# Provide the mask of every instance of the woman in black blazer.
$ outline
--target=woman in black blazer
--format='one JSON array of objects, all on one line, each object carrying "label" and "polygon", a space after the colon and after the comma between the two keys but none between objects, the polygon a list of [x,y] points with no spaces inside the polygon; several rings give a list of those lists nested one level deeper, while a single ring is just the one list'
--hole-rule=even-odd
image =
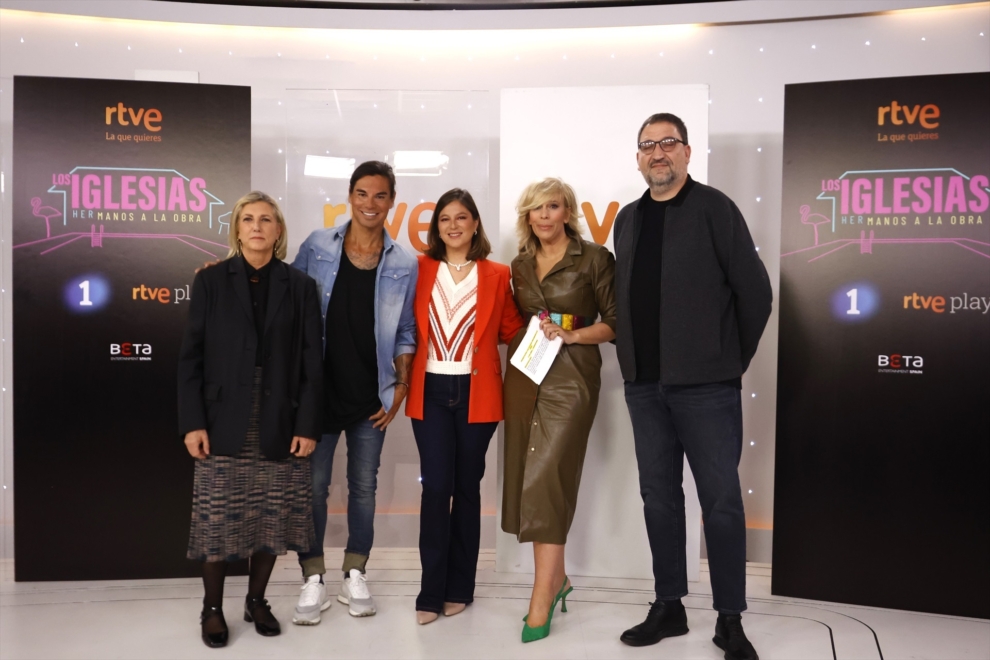
[{"label": "woman in black blazer", "polygon": [[289,550],[309,551],[315,539],[311,508],[311,476],[308,458],[321,434],[322,378],[322,324],[316,284],[312,278],[284,263],[287,241],[285,222],[277,203],[265,193],[253,192],[241,198],[233,208],[228,259],[200,271],[194,279],[188,322],[178,366],[179,431],[189,452],[196,459],[192,521],[187,557],[203,562],[205,594],[201,620],[203,641],[212,648],[226,645],[228,634],[222,611],[223,586],[227,563],[250,557],[250,576],[244,616],[264,636],[279,635],[280,627],[263,595],[277,556]]}]

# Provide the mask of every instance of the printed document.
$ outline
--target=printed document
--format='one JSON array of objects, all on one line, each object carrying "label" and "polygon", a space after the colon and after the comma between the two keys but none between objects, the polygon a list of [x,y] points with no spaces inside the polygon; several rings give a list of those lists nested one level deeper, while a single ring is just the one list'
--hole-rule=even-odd
[{"label": "printed document", "polygon": [[559,336],[551,340],[547,339],[540,329],[540,319],[534,315],[531,319],[522,341],[513,355],[510,359],[510,363],[532,380],[539,385],[545,377],[562,345],[562,340]]}]

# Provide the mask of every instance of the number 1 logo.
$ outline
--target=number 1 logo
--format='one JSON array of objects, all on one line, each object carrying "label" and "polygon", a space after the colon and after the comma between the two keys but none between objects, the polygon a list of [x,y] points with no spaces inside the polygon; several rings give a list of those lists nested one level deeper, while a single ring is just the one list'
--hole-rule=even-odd
[{"label": "number 1 logo", "polygon": [[94,312],[104,307],[111,301],[111,287],[108,279],[101,274],[89,273],[71,279],[63,288],[63,302],[70,312],[78,314],[86,314]]},{"label": "number 1 logo", "polygon": [[846,310],[846,315],[858,315],[861,313],[857,308],[858,290],[857,288],[853,288],[848,291],[846,295],[850,298],[850,306],[848,310]]},{"label": "number 1 logo", "polygon": [[859,323],[867,320],[875,315],[879,311],[881,298],[878,290],[872,283],[861,281],[848,283],[834,290],[831,295],[830,306],[833,317],[844,323]]},{"label": "number 1 logo", "polygon": [[90,280],[85,280],[79,284],[79,288],[83,290],[83,297],[79,304],[81,306],[91,306],[94,304],[90,299]]}]

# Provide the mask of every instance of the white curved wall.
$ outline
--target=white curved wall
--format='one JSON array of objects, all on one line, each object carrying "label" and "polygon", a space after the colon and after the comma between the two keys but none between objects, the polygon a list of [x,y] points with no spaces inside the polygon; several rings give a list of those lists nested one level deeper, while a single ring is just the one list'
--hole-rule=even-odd
[{"label": "white curved wall", "polygon": [[[681,7],[485,12],[368,12],[356,10],[317,13],[259,8],[208,7],[156,2],[0,1],[0,236],[0,289],[3,449],[0,458],[3,557],[12,556],[12,472],[10,306],[10,262],[11,80],[14,74],[133,79],[137,69],[196,71],[200,82],[251,85],[253,92],[253,186],[287,195],[286,160],[278,151],[286,143],[286,118],[278,101],[303,89],[380,90],[497,90],[514,87],[585,86],[700,83],[709,85],[711,96],[709,182],[734,198],[746,216],[774,282],[778,282],[782,132],[784,84],[809,81],[981,71],[990,69],[990,5],[985,3],[883,12],[944,3],[876,0],[865,2],[740,2]],[[774,315],[752,366],[744,379],[746,447],[740,467],[751,535],[750,559],[769,561],[768,529],[772,528],[772,507],[777,329]],[[406,483],[418,460],[407,421],[400,421],[383,459],[394,482],[382,484],[383,543],[413,546],[418,489]],[[489,103],[490,196],[483,213],[494,219],[499,188],[497,103]],[[485,513],[495,514],[494,469],[484,484]],[[300,217],[293,234],[296,245],[321,219]],[[88,12],[101,18],[23,10]],[[489,522],[486,543],[493,546],[493,523]],[[843,17],[853,5],[857,12],[881,12]],[[249,25],[301,25],[314,27],[253,27]],[[580,158],[580,140],[571,146]]]}]

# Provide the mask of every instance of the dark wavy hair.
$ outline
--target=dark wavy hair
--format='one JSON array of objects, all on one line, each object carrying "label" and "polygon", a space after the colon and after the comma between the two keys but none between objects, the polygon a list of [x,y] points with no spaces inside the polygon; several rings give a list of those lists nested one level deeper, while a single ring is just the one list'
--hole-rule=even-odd
[{"label": "dark wavy hair", "polygon": [[427,239],[427,246],[424,252],[427,256],[438,261],[444,261],[446,257],[446,246],[440,237],[438,225],[441,212],[452,202],[460,202],[469,212],[474,220],[478,221],[477,233],[472,236],[471,246],[466,259],[477,261],[485,259],[491,252],[491,245],[485,233],[477,206],[470,193],[464,189],[456,188],[446,192],[438,199],[430,221]]},{"label": "dark wavy hair", "polygon": [[351,176],[349,183],[349,194],[353,193],[357,181],[366,176],[380,176],[386,179],[389,185],[390,197],[394,199],[395,197],[396,179],[392,167],[386,163],[379,161],[366,161],[357,166]]}]

